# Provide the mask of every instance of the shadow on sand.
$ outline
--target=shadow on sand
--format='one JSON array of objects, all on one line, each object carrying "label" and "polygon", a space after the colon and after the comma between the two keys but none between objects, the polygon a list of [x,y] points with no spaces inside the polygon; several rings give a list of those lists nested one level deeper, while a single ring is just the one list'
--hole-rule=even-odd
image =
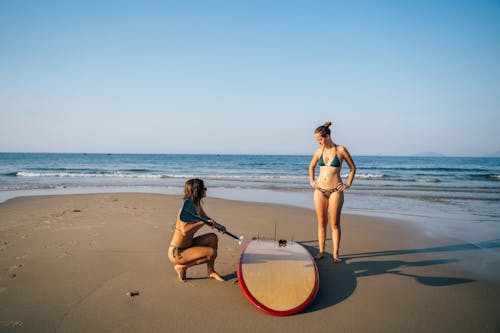
[{"label": "shadow on sand", "polygon": [[[396,275],[407,278],[412,278],[422,285],[434,287],[442,287],[473,282],[476,280],[465,278],[430,276],[402,273],[403,269],[409,267],[426,267],[436,265],[445,265],[459,262],[459,259],[439,259],[418,261],[388,260],[357,260],[398,255],[439,253],[461,251],[471,251],[485,249],[500,248],[500,239],[474,244],[460,244],[447,246],[396,250],[347,254],[342,256],[344,262],[334,265],[331,254],[325,253],[324,258],[316,262],[319,270],[320,288],[316,299],[305,312],[310,312],[333,306],[350,297],[354,292],[357,286],[357,279],[361,277],[376,276],[387,274]],[[317,241],[301,241],[300,243],[314,255],[318,253],[317,248],[306,244],[317,244]]]}]

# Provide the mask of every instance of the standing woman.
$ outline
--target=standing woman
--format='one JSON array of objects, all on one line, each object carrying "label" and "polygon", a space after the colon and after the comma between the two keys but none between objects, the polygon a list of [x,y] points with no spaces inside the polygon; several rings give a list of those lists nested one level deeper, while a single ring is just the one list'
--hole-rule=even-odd
[{"label": "standing woman", "polygon": [[[206,225],[203,221],[183,222],[180,217],[182,208],[177,215],[176,225],[168,252],[168,257],[175,266],[174,268],[178,275],[180,281],[186,281],[186,270],[194,265],[207,264],[207,277],[223,282],[224,280],[214,269],[215,260],[217,256],[218,238],[215,233],[209,233],[194,237],[196,232]],[[225,227],[219,224],[208,216],[205,212],[202,206],[202,200],[206,195],[207,190],[202,179],[191,179],[185,182],[184,193],[184,200],[190,199],[194,204],[196,210],[196,214],[204,218],[213,223],[212,227],[225,232]]]},{"label": "standing woman", "polygon": [[[319,252],[314,259],[321,259],[324,254],[328,220],[330,219],[330,223],[332,228],[333,250],[333,258],[335,263],[341,262],[339,255],[339,251],[341,235],[341,229],[340,224],[341,212],[344,200],[344,195],[343,191],[349,188],[352,184],[356,171],[356,167],[349,153],[345,147],[336,144],[332,141],[330,127],[332,123],[327,121],[325,124],[315,129],[314,136],[320,146],[314,154],[310,163],[309,170],[310,184],[315,189],[314,194],[314,203],[318,221],[318,232]],[[346,183],[343,184],[340,173],[342,164],[345,159],[350,169]],[[315,169],[319,163],[319,176],[315,180]]]}]

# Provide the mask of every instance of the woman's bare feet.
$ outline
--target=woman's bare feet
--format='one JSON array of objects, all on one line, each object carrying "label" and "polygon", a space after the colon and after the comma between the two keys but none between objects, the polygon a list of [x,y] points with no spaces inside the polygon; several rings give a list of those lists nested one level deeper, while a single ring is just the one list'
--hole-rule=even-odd
[{"label": "woman's bare feet", "polygon": [[337,257],[333,257],[334,264],[335,263],[341,263],[342,261],[343,260]]},{"label": "woman's bare feet", "polygon": [[175,267],[174,268],[178,275],[179,281],[184,282],[186,281],[186,274],[187,266],[183,265],[175,265]]},{"label": "woman's bare feet", "polygon": [[220,282],[225,282],[225,281],[217,272],[213,271],[213,272],[208,274],[208,277],[212,279],[214,279]]},{"label": "woman's bare feet", "polygon": [[323,254],[325,253],[322,252],[320,252],[315,256],[314,257],[315,260],[319,260],[323,258]]}]

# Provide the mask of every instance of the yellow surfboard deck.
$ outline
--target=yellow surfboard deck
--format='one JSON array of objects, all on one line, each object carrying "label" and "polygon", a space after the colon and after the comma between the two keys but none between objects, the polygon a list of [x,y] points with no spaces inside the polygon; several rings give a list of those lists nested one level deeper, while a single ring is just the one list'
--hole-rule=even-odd
[{"label": "yellow surfboard deck", "polygon": [[300,243],[281,241],[253,240],[242,250],[238,271],[238,280],[243,293],[252,304],[263,311],[273,315],[282,316],[294,314],[303,310],[310,304],[316,295],[319,285],[319,278],[316,264],[310,253]]}]

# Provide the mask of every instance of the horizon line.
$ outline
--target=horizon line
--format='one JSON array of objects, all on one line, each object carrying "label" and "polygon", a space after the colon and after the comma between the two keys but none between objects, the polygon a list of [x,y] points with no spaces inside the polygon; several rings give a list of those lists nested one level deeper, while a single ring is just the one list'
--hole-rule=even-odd
[{"label": "horizon line", "polygon": [[[0,151],[0,154],[57,154],[64,155],[62,154],[73,155],[208,155],[219,156],[224,155],[228,156],[232,155],[251,156],[310,156],[313,154],[298,153],[294,154],[290,153],[219,153],[212,153],[204,152],[192,153],[158,152],[55,152],[11,151]],[[456,155],[437,153],[430,152],[407,154],[384,154],[380,153],[376,154],[353,154],[353,156],[364,157],[466,157],[489,158],[500,158],[500,151],[495,153],[479,155]]]}]

